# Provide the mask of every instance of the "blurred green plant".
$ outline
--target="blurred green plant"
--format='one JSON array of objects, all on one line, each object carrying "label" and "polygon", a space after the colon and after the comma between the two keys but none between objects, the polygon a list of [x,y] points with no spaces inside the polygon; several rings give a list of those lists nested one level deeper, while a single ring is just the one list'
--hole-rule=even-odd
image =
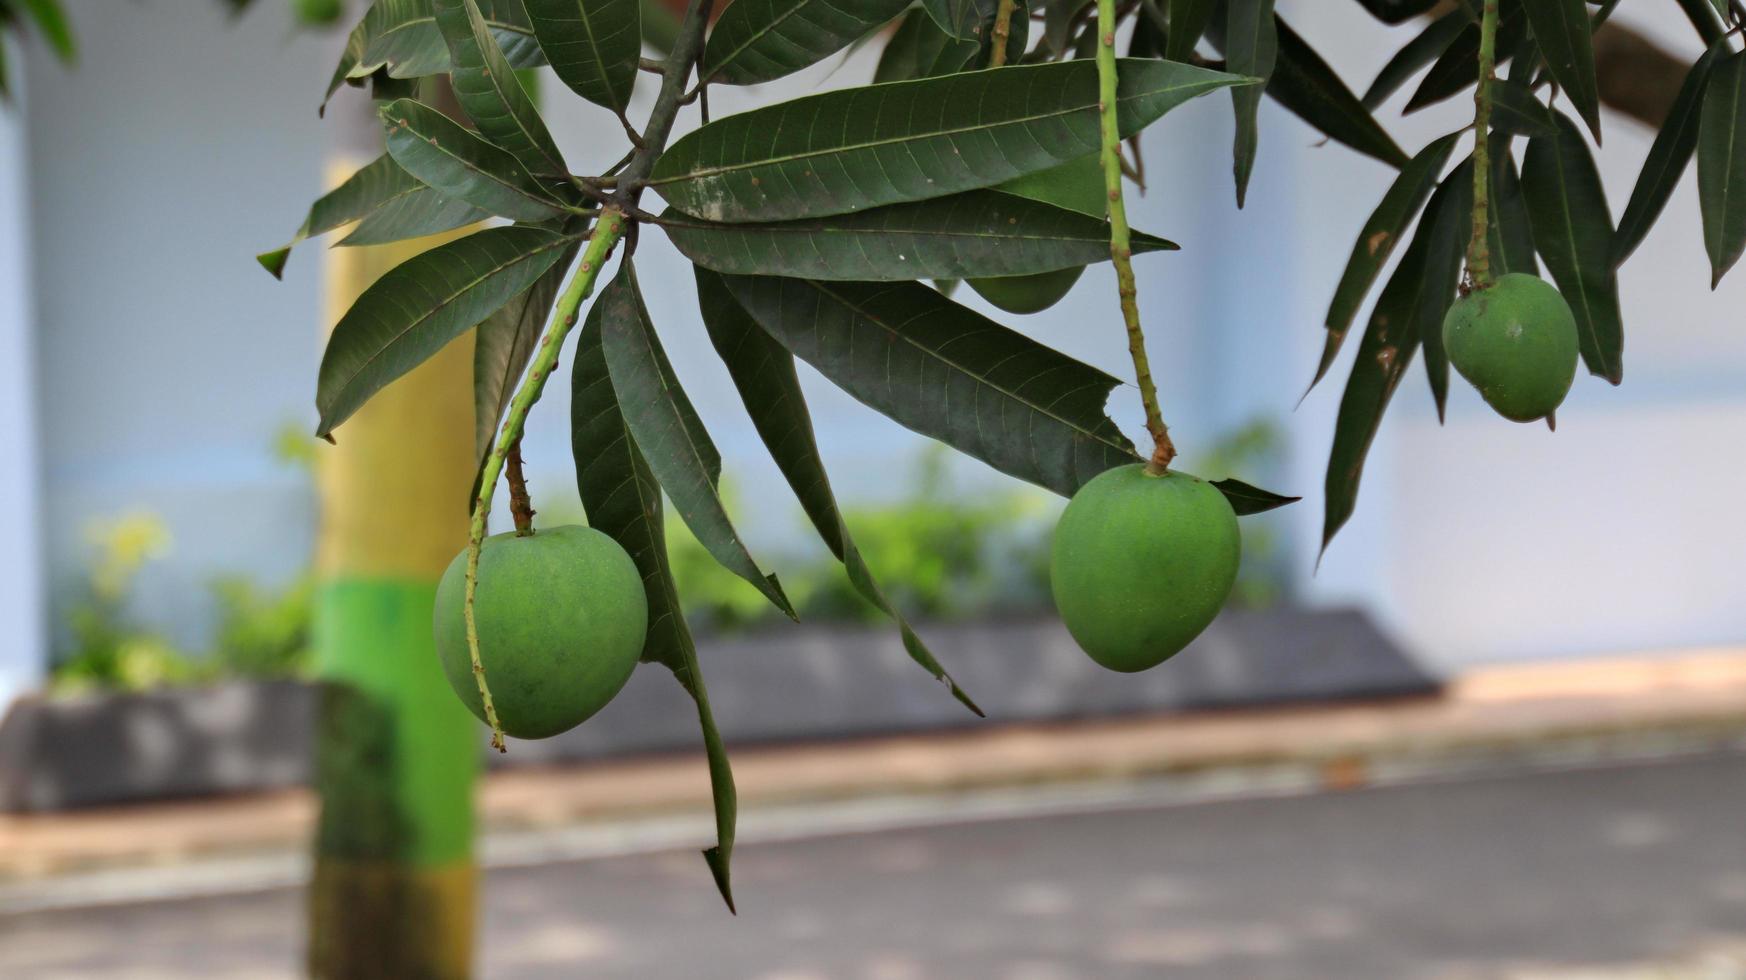
[{"label": "blurred green plant", "polygon": [[140,689],[193,679],[199,669],[163,637],[138,625],[128,607],[136,577],[145,566],[169,553],[173,543],[168,529],[157,515],[136,510],[113,518],[92,521],[85,530],[85,537],[95,554],[84,584],[84,593],[67,614],[72,647],[52,672],[51,686],[58,694],[96,688]]},{"label": "blurred green plant", "polygon": [[[1239,523],[1243,553],[1241,566],[1229,603],[1246,608],[1263,608],[1279,602],[1287,592],[1289,569],[1281,549],[1274,517],[1258,515]],[[1192,471],[1213,478],[1226,476],[1264,474],[1272,467],[1283,444],[1281,433],[1273,423],[1264,419],[1257,419],[1232,430],[1210,445],[1207,450],[1194,454],[1191,463]]]}]

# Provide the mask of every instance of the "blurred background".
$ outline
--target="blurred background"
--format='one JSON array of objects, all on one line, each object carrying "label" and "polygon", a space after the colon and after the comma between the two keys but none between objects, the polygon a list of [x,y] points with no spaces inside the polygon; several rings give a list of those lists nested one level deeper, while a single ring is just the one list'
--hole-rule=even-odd
[{"label": "blurred background", "polygon": [[[1387,166],[1334,145],[1269,101],[1246,209],[1232,203],[1229,99],[1191,101],[1144,135],[1148,191],[1129,203],[1133,224],[1183,245],[1136,261],[1154,368],[1184,469],[1303,495],[1303,502],[1244,522],[1245,567],[1232,610],[1193,650],[1143,679],[1094,674],[1049,619],[1046,546],[1061,501],[922,441],[800,367],[825,459],[863,552],[990,720],[977,723],[910,664],[810,533],[697,323],[688,264],[657,234],[637,254],[652,319],[723,455],[728,505],[753,552],[780,575],[807,625],[789,629],[673,522],[674,567],[742,780],[739,917],[728,918],[693,851],[708,841],[707,791],[683,694],[647,667],[607,713],[553,744],[519,744],[482,784],[479,975],[495,977],[1746,976],[1746,788],[1737,753],[1746,734],[1746,528],[1731,504],[1746,494],[1746,278],[1709,286],[1691,172],[1620,280],[1628,338],[1622,387],[1581,374],[1553,432],[1502,422],[1461,384],[1441,425],[1415,365],[1370,452],[1357,513],[1323,556],[1321,484],[1347,361],[1299,404],[1322,345],[1321,319],[1354,237],[1392,177]],[[314,110],[358,8],[326,30],[298,24],[290,5],[263,0],[238,17],[213,0],[67,0],[78,57],[67,65],[39,42],[7,45],[13,97],[0,114],[0,494],[12,559],[0,566],[0,708],[11,705],[0,744],[0,976],[293,976],[303,969],[299,885],[315,805],[307,793],[320,505],[313,391],[334,272],[320,245],[301,247],[277,283],[252,258],[284,240],[355,150],[368,101],[347,88],[320,119]],[[965,290],[955,297],[1117,377],[1130,374],[1109,267],[1098,265],[1053,310],[1014,319]],[[1403,40],[1352,5],[1279,0],[1279,10],[1358,91]],[[541,523],[579,522],[564,385],[553,385],[533,415],[523,449]],[[550,84],[544,112],[573,170],[596,174],[620,155],[613,117]],[[872,78],[877,44],[760,88],[711,90],[713,113]],[[1597,159],[1616,215],[1655,131],[1613,112]],[[1620,5],[1614,20],[1689,62],[1699,43],[1670,2]],[[1470,115],[1464,98],[1401,119],[1404,91],[1378,113],[1409,153]],[[1124,384],[1110,413],[1137,436],[1138,395]],[[645,115],[656,87],[643,80],[629,115]],[[421,488],[461,504],[464,485]]]}]

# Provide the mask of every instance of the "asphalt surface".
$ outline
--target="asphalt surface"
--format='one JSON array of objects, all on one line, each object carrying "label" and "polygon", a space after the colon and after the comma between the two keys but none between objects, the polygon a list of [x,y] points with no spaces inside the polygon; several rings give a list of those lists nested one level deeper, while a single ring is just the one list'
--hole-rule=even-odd
[{"label": "asphalt surface", "polygon": [[[770,980],[1055,980],[1059,978],[1278,978],[1713,980],[1746,979],[1746,758],[1735,755],[1612,768],[1373,789],[1345,793],[983,822],[745,846],[735,856],[739,917],[724,912],[696,853],[662,853],[492,872],[486,888],[481,977]],[[282,890],[241,896],[26,914],[0,918],[0,978],[295,977],[300,947],[300,893]]]}]

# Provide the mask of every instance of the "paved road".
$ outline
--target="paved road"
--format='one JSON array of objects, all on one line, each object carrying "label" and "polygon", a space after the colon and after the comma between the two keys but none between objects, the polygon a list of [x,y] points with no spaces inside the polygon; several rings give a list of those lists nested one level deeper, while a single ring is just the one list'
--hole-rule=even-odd
[{"label": "paved road", "polygon": [[[987,822],[744,847],[735,857],[741,916],[724,914],[694,853],[657,854],[494,872],[488,881],[483,977],[493,980],[576,977],[721,980],[1055,980],[1059,978],[1237,978],[1649,980],[1746,978],[1746,757],[1732,756],[1607,769],[1377,789],[1353,793]],[[281,892],[0,918],[0,978],[278,977],[295,975],[300,895]]]}]

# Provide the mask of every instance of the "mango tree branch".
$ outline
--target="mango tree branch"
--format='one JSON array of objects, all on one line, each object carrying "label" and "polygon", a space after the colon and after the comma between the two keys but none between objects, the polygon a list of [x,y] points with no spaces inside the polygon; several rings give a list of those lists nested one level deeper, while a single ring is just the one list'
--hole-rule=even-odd
[{"label": "mango tree branch", "polygon": [[1146,470],[1155,475],[1162,474],[1176,454],[1160,412],[1155,386],[1151,376],[1137,304],[1137,289],[1131,262],[1130,235],[1122,192],[1121,142],[1117,118],[1117,69],[1114,49],[1117,18],[1114,0],[1098,0],[1096,63],[1099,79],[1101,157],[1108,200],[1111,255],[1118,281],[1118,293],[1138,385],[1146,417],[1146,426],[1155,444]]},{"label": "mango tree branch", "polygon": [[686,99],[686,82],[702,51],[704,34],[713,4],[711,0],[690,0],[680,31],[666,60],[661,88],[642,135],[642,144],[618,178],[623,204],[627,211],[635,207],[643,184],[666,145],[678,112]]},{"label": "mango tree branch", "polygon": [[1019,5],[1016,0],[999,0],[991,33],[990,67],[1004,66],[1007,62],[1007,50],[1010,36],[1012,19]]},{"label": "mango tree branch", "polygon": [[1468,274],[1471,286],[1476,289],[1483,289],[1491,284],[1488,240],[1489,218],[1489,183],[1490,171],[1488,137],[1495,63],[1496,36],[1499,17],[1498,0],[1483,0],[1478,57],[1478,80],[1475,90],[1474,148],[1472,153],[1473,179],[1472,227],[1467,258]]},{"label": "mango tree branch", "polygon": [[487,458],[471,520],[464,601],[464,617],[471,664],[488,724],[492,730],[492,745],[501,752],[506,751],[502,729],[498,719],[481,658],[475,611],[479,561],[494,490],[509,454],[517,449],[528,415],[556,365],[562,342],[577,320],[581,303],[590,294],[611,251],[623,235],[628,221],[620,211],[609,207],[601,214],[577,268],[556,305],[526,377],[512,399],[507,416],[492,452]]}]

